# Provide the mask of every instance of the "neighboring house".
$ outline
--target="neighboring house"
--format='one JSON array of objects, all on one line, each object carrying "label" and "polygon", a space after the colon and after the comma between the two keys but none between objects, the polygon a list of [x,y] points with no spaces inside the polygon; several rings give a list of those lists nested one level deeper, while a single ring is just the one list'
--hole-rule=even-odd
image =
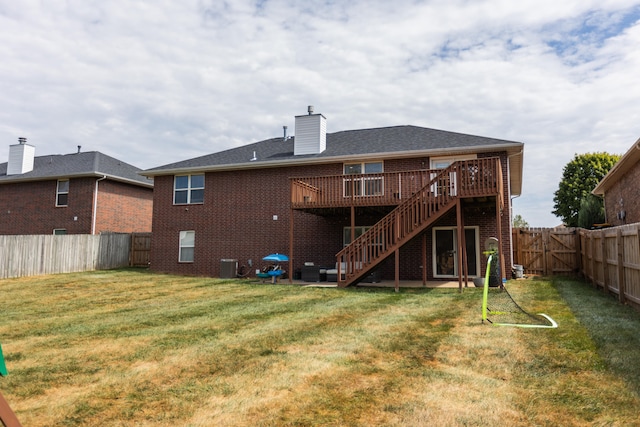
[{"label": "neighboring house", "polygon": [[606,222],[614,226],[640,222],[640,140],[639,138],[603,178],[591,193],[604,197],[604,201]]},{"label": "neighboring house", "polygon": [[96,234],[106,232],[151,232],[153,196],[153,181],[138,174],[139,169],[124,162],[98,152],[80,152],[80,146],[76,154],[35,156],[35,147],[26,143],[26,139],[20,137],[20,143],[10,146],[8,162],[0,164],[0,235],[39,234]]},{"label": "neighboring house", "polygon": [[[154,271],[219,277],[224,260],[237,260],[252,273],[265,264],[261,257],[274,252],[288,254],[291,260],[284,267],[295,275],[307,263],[340,270],[337,277],[340,286],[346,286],[371,276],[372,271],[386,280],[447,280],[481,276],[486,268],[485,240],[498,237],[503,256],[502,271],[511,271],[510,219],[511,197],[521,194],[523,143],[514,142],[412,126],[399,126],[326,133],[326,118],[310,110],[309,114],[295,117],[295,137],[279,137],[200,157],[146,170],[142,174],[155,179],[151,267]],[[466,258],[467,270],[460,268]]]}]

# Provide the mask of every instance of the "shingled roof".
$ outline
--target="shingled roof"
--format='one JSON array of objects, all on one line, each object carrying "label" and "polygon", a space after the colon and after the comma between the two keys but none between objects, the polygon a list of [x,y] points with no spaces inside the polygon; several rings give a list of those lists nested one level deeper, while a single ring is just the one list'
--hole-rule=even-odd
[{"label": "shingled roof", "polygon": [[63,155],[48,155],[35,157],[33,170],[22,174],[7,175],[8,162],[0,164],[0,184],[5,184],[18,182],[65,178],[88,177],[106,177],[114,180],[147,187],[153,187],[153,181],[139,174],[141,169],[107,155],[95,152],[85,152]]},{"label": "shingled roof", "polygon": [[405,157],[421,155],[430,156],[472,152],[503,151],[522,153],[523,143],[413,126],[395,126],[391,127],[344,131],[326,134],[326,150],[318,154],[294,155],[294,136],[285,141],[282,137],[269,139],[235,148],[146,170],[142,173],[147,176],[164,175],[169,173],[226,169],[235,169],[258,168],[315,163],[324,163],[332,161],[354,160],[360,158],[376,158]]}]

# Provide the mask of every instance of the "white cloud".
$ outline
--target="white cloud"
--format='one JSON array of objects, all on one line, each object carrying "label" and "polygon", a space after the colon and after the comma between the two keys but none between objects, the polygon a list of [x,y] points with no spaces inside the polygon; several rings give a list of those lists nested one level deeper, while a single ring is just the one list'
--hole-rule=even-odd
[{"label": "white cloud", "polygon": [[25,135],[40,154],[74,152],[78,144],[85,150],[97,150],[145,168],[194,157],[281,134],[283,124],[293,132],[293,115],[303,114],[311,103],[328,118],[329,131],[410,124],[525,142],[525,179],[522,197],[515,200],[515,211],[533,225],[555,225],[560,221],[551,215],[552,199],[564,166],[576,153],[599,151],[622,153],[640,136],[637,77],[640,72],[640,55],[636,49],[640,41],[640,3],[636,1],[464,1],[350,1],[300,2],[292,0],[228,1],[213,0],[134,2],[113,1],[21,2],[0,0],[0,94],[0,161],[6,161],[9,146]]}]

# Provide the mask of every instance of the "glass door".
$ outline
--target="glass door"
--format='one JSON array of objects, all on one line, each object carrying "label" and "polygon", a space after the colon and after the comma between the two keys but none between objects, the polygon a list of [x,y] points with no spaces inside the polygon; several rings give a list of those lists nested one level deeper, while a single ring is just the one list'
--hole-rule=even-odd
[{"label": "glass door", "polygon": [[435,277],[451,277],[455,275],[457,271],[456,240],[456,229],[434,229],[434,267]]},{"label": "glass door", "polygon": [[[458,275],[457,231],[455,227],[437,227],[433,229],[433,265],[434,277],[438,278],[455,277]],[[465,238],[467,257],[468,275],[472,277],[478,275],[479,270],[478,227],[465,227]]]}]

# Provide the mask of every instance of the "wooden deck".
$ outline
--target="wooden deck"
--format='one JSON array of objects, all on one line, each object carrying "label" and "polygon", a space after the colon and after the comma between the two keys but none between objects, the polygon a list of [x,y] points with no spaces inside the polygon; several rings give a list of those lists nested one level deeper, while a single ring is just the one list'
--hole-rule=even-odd
[{"label": "wooden deck", "polygon": [[[466,199],[494,197],[496,201],[496,212],[500,213],[504,206],[503,176],[500,158],[483,158],[466,161],[458,161],[443,169],[370,174],[291,178],[291,210],[317,211],[324,209],[351,208],[352,242],[336,254],[339,281],[338,285],[342,287],[357,283],[383,260],[395,253],[396,275],[394,286],[399,288],[399,249],[413,238],[421,234],[436,221],[452,209],[456,210],[459,235],[463,235],[463,219],[461,215],[461,200]],[[354,237],[355,207],[392,206],[391,211],[359,237]],[[462,266],[465,251],[463,238],[458,237],[458,264]],[[293,246],[293,222],[290,228],[290,241]],[[458,284],[460,289],[463,278],[462,272]],[[498,218],[498,236],[501,232]]]}]

